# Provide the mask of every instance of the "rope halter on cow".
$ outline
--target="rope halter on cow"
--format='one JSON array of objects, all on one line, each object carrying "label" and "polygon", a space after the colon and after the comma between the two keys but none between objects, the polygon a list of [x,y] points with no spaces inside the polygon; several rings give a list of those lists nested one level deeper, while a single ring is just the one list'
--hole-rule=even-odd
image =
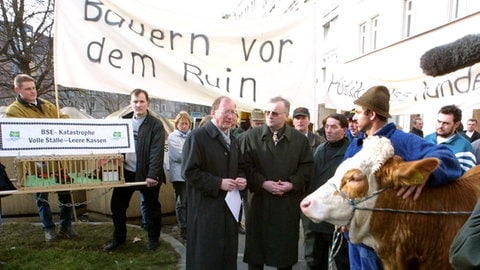
[{"label": "rope halter on cow", "polygon": [[330,270],[335,269],[333,266],[334,259],[340,250],[340,249],[342,245],[343,235],[341,231],[340,233],[340,228],[339,226],[335,226],[335,228],[334,232],[332,236],[332,243],[330,249],[329,247],[328,260],[328,269]]},{"label": "rope halter on cow", "polygon": [[347,200],[354,210],[357,209],[361,209],[356,205],[358,204],[366,201],[378,195],[386,190],[387,190],[387,188],[383,188],[374,192],[371,194],[364,196],[366,197],[360,198],[355,198],[353,199],[348,197],[344,192],[337,188],[335,184],[332,184],[333,188],[340,194],[343,199]]},{"label": "rope halter on cow", "polygon": [[358,204],[366,201],[374,197],[387,190],[388,187],[383,188],[374,192],[373,193],[362,198],[355,198],[353,199],[348,197],[344,192],[337,188],[335,184],[332,184],[333,188],[340,194],[343,199],[347,200],[350,205],[352,206],[353,210],[352,215],[348,221],[347,226],[353,218],[355,210],[371,211],[388,212],[398,213],[419,214],[426,214],[449,215],[459,214],[464,215],[471,215],[473,211],[437,211],[415,210],[409,210],[386,208],[377,208],[375,207],[371,208],[358,206]]}]

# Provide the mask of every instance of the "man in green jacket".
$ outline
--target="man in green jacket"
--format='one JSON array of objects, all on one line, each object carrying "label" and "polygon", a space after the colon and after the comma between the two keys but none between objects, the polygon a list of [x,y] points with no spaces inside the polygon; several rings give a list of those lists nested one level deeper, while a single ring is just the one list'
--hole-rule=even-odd
[{"label": "man in green jacket", "polygon": [[[68,116],[60,112],[55,105],[48,101],[37,97],[37,92],[34,80],[31,76],[24,74],[18,74],[14,80],[14,90],[18,94],[14,102],[6,109],[6,118],[68,118]],[[48,193],[36,193],[35,196],[40,218],[45,234],[46,241],[56,240],[57,234],[50,206],[48,202]],[[68,238],[79,236],[72,228],[72,210],[70,193],[69,191],[58,192],[60,216],[60,226],[59,233]]]},{"label": "man in green jacket", "polygon": [[450,264],[456,269],[480,269],[480,201],[479,199],[471,215],[459,231],[454,239],[450,248],[449,259]]},{"label": "man in green jacket", "polygon": [[241,143],[241,149],[249,170],[247,179],[249,189],[253,194],[250,209],[246,224],[246,241],[244,261],[249,264],[249,269],[263,269],[264,265],[275,267],[279,269],[291,269],[298,260],[298,246],[300,211],[299,204],[304,192],[305,185],[311,179],[313,159],[310,145],[306,136],[287,124],[290,107],[290,102],[280,96],[271,99],[265,110],[266,124],[258,128],[253,129],[246,133]]}]

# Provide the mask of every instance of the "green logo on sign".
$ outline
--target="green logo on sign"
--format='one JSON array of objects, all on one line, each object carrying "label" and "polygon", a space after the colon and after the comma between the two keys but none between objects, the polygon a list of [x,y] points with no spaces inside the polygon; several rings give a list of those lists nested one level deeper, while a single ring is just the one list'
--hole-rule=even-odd
[{"label": "green logo on sign", "polygon": [[9,136],[9,140],[14,141],[19,140],[20,138],[20,131],[10,131]]},{"label": "green logo on sign", "polygon": [[10,138],[20,138],[20,131],[10,131],[10,135],[9,133]]}]

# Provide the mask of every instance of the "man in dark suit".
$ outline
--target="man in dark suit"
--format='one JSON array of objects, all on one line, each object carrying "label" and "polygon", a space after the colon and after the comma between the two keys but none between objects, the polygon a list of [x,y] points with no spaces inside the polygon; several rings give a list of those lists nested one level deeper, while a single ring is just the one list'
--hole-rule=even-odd
[{"label": "man in dark suit", "polygon": [[412,133],[419,136],[423,138],[424,137],[423,128],[423,119],[420,117],[415,117],[412,123],[412,127],[410,133]]},{"label": "man in dark suit", "polygon": [[476,131],[477,121],[477,120],[472,118],[467,121],[467,130],[464,132],[466,136],[470,139],[470,142],[473,142],[480,138],[480,133]]}]

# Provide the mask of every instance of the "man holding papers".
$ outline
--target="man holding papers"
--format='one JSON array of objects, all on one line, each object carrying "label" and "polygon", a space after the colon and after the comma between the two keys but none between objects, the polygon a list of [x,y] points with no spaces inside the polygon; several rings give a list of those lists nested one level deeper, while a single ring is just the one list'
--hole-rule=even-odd
[{"label": "man holding papers", "polygon": [[245,190],[247,184],[241,155],[237,141],[230,132],[237,120],[236,104],[227,96],[221,96],[214,101],[211,110],[212,120],[201,127],[193,130],[187,138],[183,148],[183,161],[182,174],[187,183],[187,250],[186,269],[237,269],[238,235],[238,218],[241,200],[239,191]]}]

